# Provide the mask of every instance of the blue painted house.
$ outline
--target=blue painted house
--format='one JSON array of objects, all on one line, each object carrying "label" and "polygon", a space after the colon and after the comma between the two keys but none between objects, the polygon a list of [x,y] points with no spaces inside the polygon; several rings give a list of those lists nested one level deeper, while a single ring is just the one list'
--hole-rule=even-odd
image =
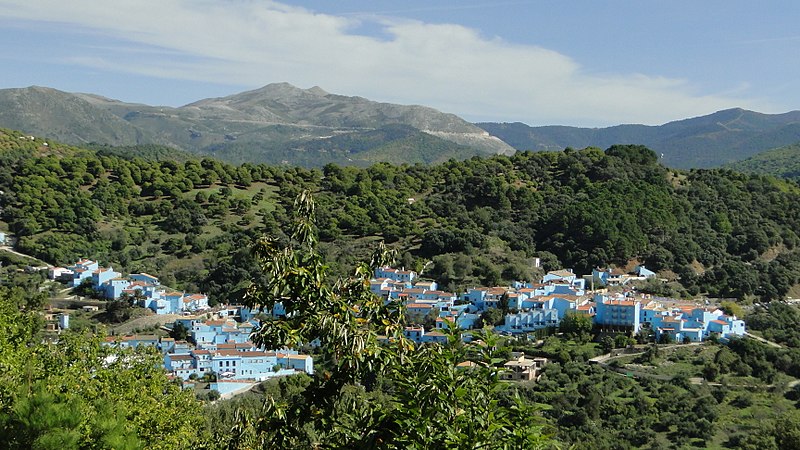
[{"label": "blue painted house", "polygon": [[560,269],[562,270],[552,271],[548,272],[542,279],[542,283],[546,283],[554,281],[561,281],[566,282],[570,284],[574,282],[577,278],[576,274],[570,269]]},{"label": "blue painted house", "polygon": [[159,286],[160,282],[158,278],[154,276],[150,275],[146,273],[137,273],[131,274],[127,277],[133,281],[138,281],[143,283],[147,285],[155,286]]},{"label": "blue painted house", "polygon": [[534,309],[506,315],[502,326],[496,327],[497,331],[502,331],[514,334],[531,332],[537,330],[552,327],[557,327],[561,318],[557,309],[548,308],[546,309]]},{"label": "blue painted house", "polygon": [[417,278],[417,274],[415,271],[405,270],[404,268],[400,269],[396,269],[389,267],[382,267],[375,270],[374,278],[388,278],[400,282],[409,283],[408,287],[411,287],[411,283],[413,283]]},{"label": "blue painted house", "polygon": [[93,272],[99,269],[99,265],[98,262],[86,259],[83,259],[78,261],[75,265],[69,268],[73,272],[73,277],[70,284],[73,287],[78,287],[85,279],[91,279]]},{"label": "blue painted house", "polygon": [[613,298],[603,295],[595,295],[595,312],[594,323],[601,326],[608,327],[621,327],[630,328],[634,334],[640,330],[641,324],[641,302],[637,300],[633,300],[622,297]]}]

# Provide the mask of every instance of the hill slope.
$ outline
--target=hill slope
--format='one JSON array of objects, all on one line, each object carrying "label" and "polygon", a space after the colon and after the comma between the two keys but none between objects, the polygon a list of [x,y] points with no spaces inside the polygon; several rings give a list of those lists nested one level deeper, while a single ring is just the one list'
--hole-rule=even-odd
[{"label": "hill slope", "polygon": [[112,145],[134,145],[145,139],[145,132],[110,112],[97,107],[79,96],[44,87],[32,87],[23,89],[12,89],[0,90],[0,127],[18,129],[30,134],[52,138],[72,144],[81,144],[91,142],[101,142]]},{"label": "hill slope", "polygon": [[589,146],[604,148],[616,144],[642,144],[665,156],[662,161],[669,166],[681,168],[701,168],[714,167],[746,158],[760,151],[793,143],[800,141],[800,111],[770,115],[736,108],[717,112],[709,115],[672,122],[660,126],[622,125],[605,128],[584,128],[560,126],[531,127],[521,123],[481,123],[477,125],[492,134],[499,137],[519,150],[558,150],[566,147],[583,148]]},{"label": "hill slope", "polygon": [[[207,158],[177,162],[159,148],[148,147],[125,150],[124,157],[107,149],[92,151],[33,140],[18,132],[0,130],[0,229],[12,232],[21,251],[51,263],[65,264],[87,256],[130,270],[172,277],[176,288],[206,292],[222,302],[241,292],[241,284],[256,267],[247,248],[261,234],[289,239],[280,232],[293,224],[293,197],[305,189],[316,193],[318,232],[340,275],[351,272],[353,263],[370,252],[375,240],[383,239],[405,252],[400,263],[409,268],[431,261],[426,273],[451,292],[465,287],[536,278],[531,257],[540,257],[546,268],[570,267],[581,273],[612,264],[621,267],[635,260],[653,270],[671,273],[691,296],[704,292],[714,297],[782,298],[800,279],[800,217],[797,213],[800,191],[795,183],[721,170],[673,171],[659,165],[657,154],[641,146],[614,146],[605,151],[590,148],[578,151],[529,153],[454,161],[429,166],[381,164],[363,168],[326,165],[322,171],[248,164],[236,167]],[[396,130],[398,145],[406,141],[401,130]],[[365,153],[385,151],[378,145]]]},{"label": "hill slope", "polygon": [[258,89],[220,98],[205,99],[177,108],[126,103],[91,94],[71,94],[47,88],[0,89],[0,127],[9,127],[75,144],[92,142],[115,145],[157,144],[170,146],[195,153],[210,154],[234,162],[264,162],[321,166],[328,162],[358,165],[363,158],[352,158],[347,149],[338,147],[332,154],[328,144],[315,143],[344,135],[354,147],[379,147],[394,141],[375,142],[375,131],[388,126],[406,126],[414,138],[410,141],[423,143],[425,147],[389,145],[399,154],[382,152],[389,160],[400,162],[422,162],[415,156],[406,161],[402,152],[408,148],[412,154],[435,152],[422,159],[437,161],[451,157],[464,158],[479,154],[513,154],[514,148],[457,116],[421,106],[407,106],[376,102],[361,98],[330,94],[319,88],[301,89],[286,83],[276,83]]},{"label": "hill slope", "polygon": [[765,151],[757,154],[747,159],[728,164],[725,167],[738,171],[748,173],[764,174],[793,179],[800,179],[800,142],[794,144]]}]

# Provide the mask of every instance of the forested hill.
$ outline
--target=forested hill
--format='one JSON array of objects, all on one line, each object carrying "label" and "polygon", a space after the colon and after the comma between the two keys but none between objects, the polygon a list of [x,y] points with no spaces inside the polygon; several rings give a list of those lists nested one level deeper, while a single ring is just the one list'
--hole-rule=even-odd
[{"label": "forested hill", "polygon": [[757,154],[745,160],[739,161],[726,165],[726,167],[740,172],[771,175],[777,177],[788,178],[797,180],[800,179],[800,141],[791,145],[765,151]]},{"label": "forested hill", "polygon": [[583,274],[597,266],[643,263],[667,277],[679,279],[678,293],[695,295],[704,292],[714,296],[779,298],[799,281],[800,188],[793,182],[723,170],[674,171],[660,165],[656,153],[641,146],[614,146],[605,151],[595,148],[451,161],[434,166],[377,164],[367,168],[325,166],[322,170],[245,164],[237,167],[211,159],[177,161],[131,158],[27,140],[19,132],[0,132],[0,180],[2,221],[19,239],[20,249],[52,263],[67,264],[80,257],[92,257],[128,271],[146,271],[159,275],[166,284],[209,292],[214,300],[235,299],[243,281],[255,275],[247,246],[263,232],[286,240],[282,232],[292,217],[292,201],[302,189],[311,189],[318,200],[317,223],[335,273],[347,270],[381,238],[402,252],[401,264],[421,269],[427,260],[426,275],[438,278],[447,289],[533,278],[532,257],[541,257],[547,268],[570,267]]},{"label": "forested hill", "polygon": [[478,125],[493,135],[497,136],[519,150],[559,150],[566,147],[583,148],[589,146],[606,147],[616,144],[636,144],[645,145],[663,156],[663,163],[668,166],[682,168],[709,168],[744,159],[761,151],[794,143],[800,141],[800,110],[781,114],[764,114],[737,108],[717,112],[709,115],[671,122],[660,126],[622,125],[604,128],[584,128],[564,126],[543,126],[533,127],[520,123],[482,123]]}]

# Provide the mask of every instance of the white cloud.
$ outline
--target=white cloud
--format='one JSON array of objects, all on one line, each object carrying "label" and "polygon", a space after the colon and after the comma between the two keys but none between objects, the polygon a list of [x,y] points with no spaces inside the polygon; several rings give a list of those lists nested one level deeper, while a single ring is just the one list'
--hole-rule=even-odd
[{"label": "white cloud", "polygon": [[[49,29],[83,29],[127,43],[116,53],[104,49],[101,56],[86,47],[85,54],[61,55],[64,61],[110,71],[135,73],[158,77],[257,87],[272,82],[287,81],[305,88],[316,84],[331,92],[393,102],[423,104],[475,120],[518,120],[532,124],[558,123],[592,125],[623,123],[659,123],[736,106],[765,109],[768,105],[741,97],[741,93],[695,94],[689,81],[636,74],[594,74],[567,56],[540,47],[514,44],[480,35],[477,31],[456,24],[433,24],[382,17],[331,16],[271,1],[243,0],[216,1],[208,0],[118,0],[103,3],[95,0],[0,0],[0,18],[48,23]],[[377,37],[359,34],[360,26],[379,27],[384,35]],[[160,51],[131,52],[130,45],[143,45]]]}]

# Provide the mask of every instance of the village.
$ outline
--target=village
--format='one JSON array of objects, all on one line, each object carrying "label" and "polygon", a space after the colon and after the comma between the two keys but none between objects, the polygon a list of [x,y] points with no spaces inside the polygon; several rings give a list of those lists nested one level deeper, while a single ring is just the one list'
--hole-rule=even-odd
[{"label": "village", "polygon": [[[549,271],[538,283],[515,282],[512,287],[477,287],[469,289],[461,295],[439,291],[436,282],[418,280],[416,272],[389,268],[378,269],[371,283],[372,292],[386,299],[403,299],[409,313],[424,316],[434,311],[437,330],[444,328],[449,320],[465,331],[475,327],[482,313],[492,308],[498,308],[509,311],[504,318],[504,323],[494,328],[496,332],[512,335],[524,334],[547,328],[557,328],[566,314],[585,314],[591,317],[595,326],[628,332],[633,335],[646,326],[654,332],[656,339],[677,342],[701,342],[713,335],[720,339],[744,335],[745,325],[743,320],[727,315],[721,309],[670,299],[659,301],[625,286],[631,281],[648,279],[656,275],[640,265],[633,276],[609,269],[595,269],[590,277],[579,277],[570,270]],[[417,342],[435,342],[443,339],[443,333],[409,326],[406,336]],[[587,279],[596,287],[621,287],[617,293],[609,294],[603,289],[586,290]]]},{"label": "village", "polygon": [[[555,330],[569,314],[586,315],[596,328],[632,336],[649,329],[656,341],[682,343],[701,342],[712,337],[721,341],[746,334],[744,321],[715,307],[670,299],[655,299],[627,285],[654,277],[655,273],[639,265],[633,273],[627,274],[615,269],[595,269],[591,275],[579,276],[567,268],[548,272],[537,283],[515,282],[510,286],[473,287],[460,294],[440,291],[436,281],[423,279],[415,271],[388,267],[377,268],[370,282],[371,292],[387,301],[398,301],[405,306],[409,323],[403,332],[406,338],[420,345],[447,342],[448,328],[455,327],[465,341],[472,339],[472,331],[487,325],[482,322],[483,313],[495,309],[505,312],[501,323],[494,326],[495,332],[512,337],[530,336],[541,330]],[[182,316],[166,326],[167,330],[183,329],[186,339],[149,335],[108,336],[106,344],[124,347],[152,346],[163,354],[164,368],[173,377],[190,386],[198,380],[210,381],[209,387],[223,395],[239,392],[270,378],[298,373],[314,374],[314,358],[295,349],[260,349],[250,339],[251,333],[259,327],[259,313],[279,317],[285,314],[279,303],[272,311],[253,311],[243,306],[226,306],[211,308],[205,294],[180,292],[161,285],[157,277],[144,273],[135,273],[124,277],[112,268],[101,267],[98,262],[84,259],[67,268],[50,268],[49,276],[74,288],[86,285],[108,300],[126,298],[140,307],[152,310],[156,315],[177,314]],[[515,354],[504,365],[503,379],[514,381],[536,380],[546,362],[546,358],[528,358],[523,354]],[[58,329],[69,328],[69,315],[61,314],[58,318]]]}]

